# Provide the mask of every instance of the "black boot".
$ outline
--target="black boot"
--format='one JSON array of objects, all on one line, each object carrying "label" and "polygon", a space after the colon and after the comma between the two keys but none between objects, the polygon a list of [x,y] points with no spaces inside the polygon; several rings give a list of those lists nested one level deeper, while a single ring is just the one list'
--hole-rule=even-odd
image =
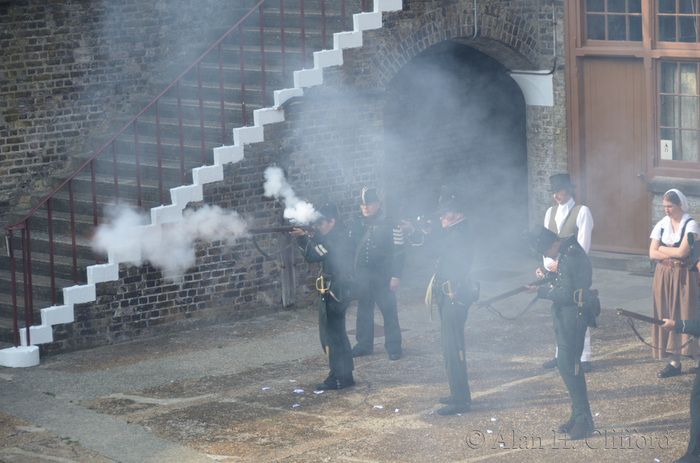
[{"label": "black boot", "polygon": [[556,368],[558,364],[557,359],[556,357],[542,364],[543,369],[544,368],[547,369]]},{"label": "black boot", "polygon": [[316,385],[316,390],[325,390],[340,389],[338,382],[339,384],[339,382],[337,378],[332,376],[328,376],[324,382]]},{"label": "black boot", "polygon": [[557,430],[560,432],[566,432],[571,431],[575,424],[575,420],[572,418],[565,423],[559,426]]},{"label": "black boot", "polygon": [[665,378],[677,376],[681,374],[681,365],[677,366],[679,367],[674,367],[673,365],[669,363],[664,369],[660,371],[657,375],[660,378]]},{"label": "black boot", "polygon": [[573,426],[570,431],[568,431],[567,435],[570,440],[579,440],[584,439],[591,435],[592,432],[595,428],[592,420],[590,417],[586,417],[586,419],[582,422],[575,422]]},{"label": "black boot", "polygon": [[470,403],[464,402],[459,403],[455,402],[442,408],[437,411],[438,414],[442,416],[452,415],[460,413],[465,413],[470,411]]},{"label": "black boot", "polygon": [[349,373],[340,378],[338,382],[339,388],[345,388],[350,387],[355,385],[355,382],[352,373]]}]

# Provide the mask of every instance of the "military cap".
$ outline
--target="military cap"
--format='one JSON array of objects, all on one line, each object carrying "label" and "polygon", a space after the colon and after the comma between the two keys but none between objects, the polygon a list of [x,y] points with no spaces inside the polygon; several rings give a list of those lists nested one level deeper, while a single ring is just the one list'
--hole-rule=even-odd
[{"label": "military cap", "polygon": [[522,236],[538,254],[543,254],[552,247],[555,242],[560,239],[558,235],[550,230],[541,225],[536,225],[531,230],[527,230],[523,232]]},{"label": "military cap", "polygon": [[461,213],[466,213],[466,203],[462,199],[455,195],[454,189],[449,186],[441,186],[441,193],[438,202],[438,207],[436,212],[439,214],[446,212]]},{"label": "military cap", "polygon": [[576,185],[571,183],[570,174],[566,173],[562,174],[556,174],[549,177],[551,186],[550,190],[554,191],[562,189],[575,189]]},{"label": "military cap", "polygon": [[363,187],[361,194],[361,204],[364,205],[375,202],[380,202],[380,200],[376,188],[372,187]]},{"label": "military cap", "polygon": [[338,209],[334,202],[327,202],[320,207],[318,211],[321,216],[318,220],[324,220],[329,221],[332,219],[336,219],[336,222],[339,218]]}]

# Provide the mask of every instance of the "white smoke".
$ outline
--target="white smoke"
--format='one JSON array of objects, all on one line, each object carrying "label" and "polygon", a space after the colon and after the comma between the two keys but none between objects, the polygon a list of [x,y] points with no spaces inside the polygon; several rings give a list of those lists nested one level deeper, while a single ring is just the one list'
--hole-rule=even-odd
[{"label": "white smoke", "polygon": [[[162,271],[166,279],[181,282],[185,272],[195,264],[195,245],[198,240],[209,241],[222,241],[230,245],[246,233],[246,222],[234,211],[225,211],[217,206],[205,206],[196,210],[189,209],[184,212],[182,221],[156,227],[148,226],[149,217],[128,208],[116,208],[110,212],[111,220],[99,226],[93,238],[93,247],[96,251],[121,256],[140,256],[127,259],[126,263],[141,265],[145,260]],[[140,253],[134,253],[134,249],[140,249]]]},{"label": "white smoke", "polygon": [[286,179],[281,168],[272,166],[267,168],[264,173],[265,180],[264,189],[264,196],[271,197],[284,200],[285,208],[283,216],[295,225],[308,225],[314,222],[320,218],[321,214],[315,210],[311,204],[297,197],[293,189]]}]

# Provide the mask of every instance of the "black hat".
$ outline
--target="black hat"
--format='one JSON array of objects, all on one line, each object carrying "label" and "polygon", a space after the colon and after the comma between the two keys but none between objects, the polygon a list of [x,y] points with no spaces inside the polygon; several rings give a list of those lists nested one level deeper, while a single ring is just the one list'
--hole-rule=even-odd
[{"label": "black hat", "polygon": [[465,212],[465,205],[464,201],[457,197],[454,192],[454,189],[449,186],[441,186],[441,193],[438,202],[438,207],[436,213],[439,214],[446,212],[463,213]]},{"label": "black hat", "polygon": [[560,239],[558,235],[550,230],[541,225],[537,225],[530,230],[527,230],[523,232],[522,236],[538,254],[543,254],[552,247],[555,242]]},{"label": "black hat", "polygon": [[338,209],[334,202],[329,202],[324,204],[320,207],[318,211],[321,216],[318,220],[324,220],[329,221],[332,219],[336,219],[336,222],[339,218]]},{"label": "black hat", "polygon": [[363,187],[361,194],[361,204],[364,205],[375,202],[380,202],[380,200],[376,188],[372,187]]},{"label": "black hat", "polygon": [[549,177],[551,186],[550,190],[553,191],[561,189],[575,189],[577,186],[571,183],[570,175],[567,173],[563,174],[556,174]]}]

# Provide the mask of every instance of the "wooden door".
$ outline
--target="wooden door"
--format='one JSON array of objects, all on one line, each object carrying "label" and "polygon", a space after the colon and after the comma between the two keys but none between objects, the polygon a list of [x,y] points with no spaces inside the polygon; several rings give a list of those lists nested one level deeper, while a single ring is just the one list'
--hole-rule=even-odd
[{"label": "wooden door", "polygon": [[645,254],[648,250],[651,227],[650,209],[651,195],[646,189],[647,167],[647,127],[648,109],[645,102],[646,82],[645,71],[642,60],[613,58],[587,58],[581,60],[581,99],[578,106],[582,108],[582,132],[580,137],[581,173],[582,190],[585,194],[581,201],[591,209],[595,224],[592,236],[592,248],[605,251]]}]

